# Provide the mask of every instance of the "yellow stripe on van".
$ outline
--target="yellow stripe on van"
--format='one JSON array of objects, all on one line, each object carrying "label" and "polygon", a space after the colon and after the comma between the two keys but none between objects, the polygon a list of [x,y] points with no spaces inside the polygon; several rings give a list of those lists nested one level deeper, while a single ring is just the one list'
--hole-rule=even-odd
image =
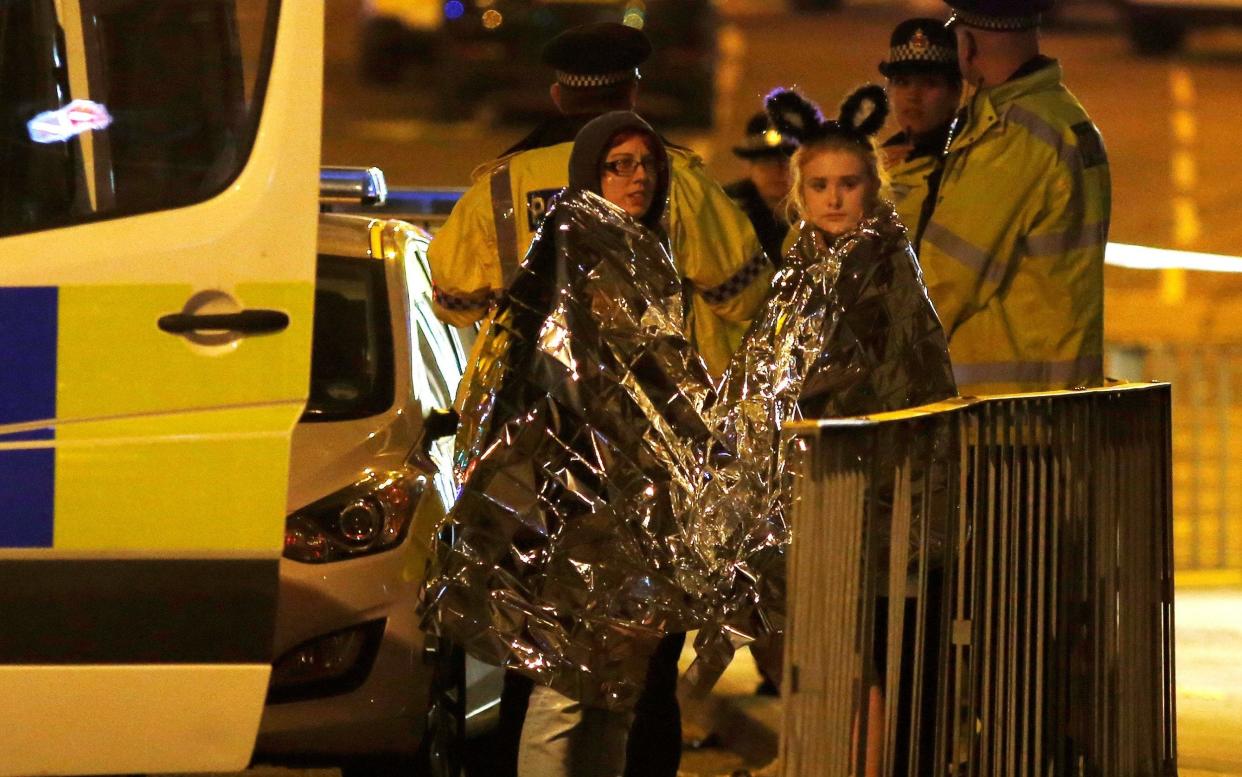
[{"label": "yellow stripe on van", "polygon": [[290,354],[283,337],[309,343],[313,296],[303,284],[262,283],[239,286],[235,295],[245,307],[284,310],[290,317],[290,328],[281,334],[245,337],[227,346],[197,346],[157,328],[158,317],[181,310],[192,291],[173,285],[61,287],[60,300],[53,548],[79,550],[279,551],[282,541],[289,454],[289,434],[304,406],[310,351]]},{"label": "yellow stripe on van", "polygon": [[301,411],[301,403],[72,424],[60,428],[56,448],[53,548],[78,550],[138,549],[277,552],[282,543],[289,456],[289,432]]},{"label": "yellow stripe on van", "polygon": [[[313,293],[308,283],[256,283],[239,285],[234,295],[244,307],[282,310],[290,316],[290,328],[279,334],[246,337],[229,346],[217,347],[211,358],[204,358],[204,347],[190,344],[185,338],[159,331],[157,321],[163,315],[180,312],[193,291],[177,285],[124,286],[62,286],[60,290],[59,317],[57,417],[62,420],[105,418],[172,409],[205,409],[253,404],[275,397],[304,400],[308,389],[310,351],[291,353],[284,338],[310,343],[312,325]],[[135,391],[135,376],[149,377],[165,373],[177,379],[145,381],[146,389]]]}]

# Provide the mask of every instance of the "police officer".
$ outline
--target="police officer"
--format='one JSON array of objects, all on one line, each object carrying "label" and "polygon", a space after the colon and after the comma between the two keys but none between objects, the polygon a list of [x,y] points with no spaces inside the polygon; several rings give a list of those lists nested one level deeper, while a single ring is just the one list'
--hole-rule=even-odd
[{"label": "police officer", "polygon": [[796,141],[783,135],[771,125],[766,113],[760,111],[748,121],[744,142],[732,149],[734,155],[747,162],[747,176],[724,186],[725,190],[748,217],[770,261],[778,267],[782,256],[782,244],[789,232],[790,226],[782,207],[790,188],[790,158],[797,147]]},{"label": "police officer", "polygon": [[882,161],[889,178],[890,196],[902,222],[913,237],[919,233],[921,211],[927,194],[928,179],[945,148],[951,122],[957,110],[961,94],[961,75],[958,65],[955,35],[936,19],[914,18],[902,22],[892,31],[888,59],[880,63],[879,70],[884,75],[893,116],[900,130],[883,144],[881,149]]},{"label": "police officer", "polygon": [[[642,31],[617,23],[598,23],[573,28],[555,37],[545,48],[542,60],[556,72],[550,95],[561,115],[543,123],[499,158],[475,171],[475,180],[432,241],[429,253],[437,314],[448,323],[464,327],[483,318],[510,281],[549,205],[567,182],[568,160],[576,132],[594,117],[612,110],[633,110],[637,94],[637,68],[651,53],[651,45]],[[750,317],[763,301],[771,269],[749,222],[719,186],[707,176],[702,161],[689,150],[669,146],[673,172],[669,200],[668,234],[674,259],[693,292],[689,324],[695,344],[714,375],[722,372]]]},{"label": "police officer", "polygon": [[1103,259],[1109,226],[1111,194],[1109,164],[1099,132],[1075,97],[1063,86],[1060,63],[1039,53],[1039,14],[1051,7],[1051,0],[946,0],[954,12],[948,24],[955,33],[966,92],[920,240],[919,255],[931,297],[945,327],[959,390],[965,395],[1060,389],[1098,384],[1102,381]]}]

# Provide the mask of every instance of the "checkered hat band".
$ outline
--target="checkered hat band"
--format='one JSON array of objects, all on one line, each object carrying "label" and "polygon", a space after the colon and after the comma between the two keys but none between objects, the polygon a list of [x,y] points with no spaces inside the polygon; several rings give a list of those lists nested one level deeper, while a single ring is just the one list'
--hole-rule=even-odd
[{"label": "checkered hat band", "polygon": [[433,285],[433,301],[442,308],[451,311],[485,310],[494,302],[499,300],[502,295],[500,292],[489,289],[485,289],[470,293],[453,293]]},{"label": "checkered hat band", "polygon": [[904,44],[890,48],[888,64],[921,63],[946,64],[956,65],[958,61],[956,51],[945,46],[925,45],[917,48],[909,44]]},{"label": "checkered hat band", "polygon": [[1002,17],[998,16],[993,16],[957,10],[949,21],[980,29],[1002,31],[1013,31],[1029,29],[1038,26],[1040,22],[1040,15]]},{"label": "checkered hat band", "polygon": [[558,83],[571,88],[585,88],[610,86],[622,83],[636,78],[638,74],[637,69],[631,69],[601,74],[590,74],[570,73],[565,71],[557,70],[555,76]]},{"label": "checkered hat band", "polygon": [[700,288],[700,292],[705,301],[711,304],[721,304],[730,300],[743,292],[763,271],[768,265],[768,260],[761,251],[748,262],[737,272],[723,283],[717,286],[708,288]]}]

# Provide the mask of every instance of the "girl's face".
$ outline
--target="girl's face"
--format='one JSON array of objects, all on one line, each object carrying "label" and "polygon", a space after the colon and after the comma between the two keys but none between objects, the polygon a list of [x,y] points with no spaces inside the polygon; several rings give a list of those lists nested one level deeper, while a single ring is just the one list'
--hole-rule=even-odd
[{"label": "girl's face", "polygon": [[858,155],[845,150],[829,149],[815,154],[803,162],[801,195],[805,206],[805,218],[828,235],[837,236],[849,231],[860,223],[868,206],[877,194],[874,179],[868,172],[865,161]]},{"label": "girl's face", "polygon": [[647,138],[637,134],[612,147],[606,154],[601,171],[601,193],[604,198],[619,206],[635,219],[641,219],[652,205],[657,182],[656,158]]}]

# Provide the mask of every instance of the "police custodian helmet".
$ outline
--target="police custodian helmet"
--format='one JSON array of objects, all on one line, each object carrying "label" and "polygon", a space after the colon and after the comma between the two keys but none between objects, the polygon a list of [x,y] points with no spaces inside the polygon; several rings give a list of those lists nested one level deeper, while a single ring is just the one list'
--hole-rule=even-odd
[{"label": "police custodian helmet", "polygon": [[929,18],[914,18],[901,22],[894,30],[890,39],[889,58],[879,64],[880,73],[889,78],[900,75],[928,73],[938,73],[954,79],[960,79],[956,38],[951,30],[946,29],[944,22]]},{"label": "police custodian helmet", "polygon": [[758,112],[747,122],[745,139],[740,145],[733,147],[732,151],[737,156],[744,159],[755,159],[791,156],[798,146],[797,140],[790,136],[783,134],[771,124],[766,112]]},{"label": "police custodian helmet", "polygon": [[543,48],[542,61],[555,70],[556,81],[563,86],[577,88],[608,87],[638,78],[637,68],[652,54],[651,42],[641,30],[617,22],[601,22],[573,27],[556,36]]},{"label": "police custodian helmet", "polygon": [[944,0],[954,10],[947,25],[961,24],[965,26],[994,31],[1014,31],[1034,28],[1040,24],[1040,14],[1051,9],[1054,0]]}]

